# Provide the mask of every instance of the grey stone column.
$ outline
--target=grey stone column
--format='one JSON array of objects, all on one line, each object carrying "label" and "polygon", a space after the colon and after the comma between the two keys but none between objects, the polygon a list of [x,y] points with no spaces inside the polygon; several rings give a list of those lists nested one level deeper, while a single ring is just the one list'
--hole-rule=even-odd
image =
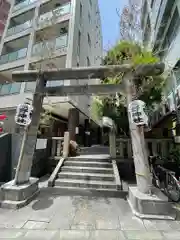
[{"label": "grey stone column", "polygon": [[46,83],[46,81],[41,77],[39,77],[36,82],[36,89],[33,98],[33,106],[32,121],[30,126],[27,132],[27,137],[25,140],[23,155],[21,161],[21,163],[19,163],[19,167],[17,176],[16,180],[16,184],[22,184],[28,182],[29,182],[29,177],[30,179],[32,165],[34,152],[36,147],[37,134],[39,125],[40,115],[42,111],[43,96],[41,93]]},{"label": "grey stone column", "polygon": [[89,119],[85,119],[84,122],[84,146],[86,147],[90,147],[91,145],[91,132]]},{"label": "grey stone column", "polygon": [[79,125],[79,111],[75,108],[71,108],[70,110],[69,108],[68,117],[68,129],[70,136],[70,140],[76,140],[76,127],[80,126]]},{"label": "grey stone column", "polygon": [[112,158],[116,158],[116,134],[114,130],[110,129],[109,136],[109,140],[110,154],[111,159]]}]

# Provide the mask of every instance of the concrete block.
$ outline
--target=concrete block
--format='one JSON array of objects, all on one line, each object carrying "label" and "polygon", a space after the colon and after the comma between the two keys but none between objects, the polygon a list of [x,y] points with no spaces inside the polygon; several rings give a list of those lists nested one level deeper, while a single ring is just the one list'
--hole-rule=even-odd
[{"label": "concrete block", "polygon": [[136,186],[132,186],[134,187],[129,187],[129,196],[128,201],[131,208],[134,214],[138,217],[146,219],[163,219],[174,220],[176,216],[176,213],[168,199],[159,189],[155,188],[153,192],[155,193],[152,195],[144,194],[140,192]]},{"label": "concrete block", "polygon": [[3,200],[1,202],[1,207],[4,208],[16,209],[24,206],[28,204],[39,192],[38,184],[39,180],[36,178],[30,178],[29,182],[24,184],[18,185],[14,185],[14,180],[11,181],[5,184],[1,187],[3,196]]}]

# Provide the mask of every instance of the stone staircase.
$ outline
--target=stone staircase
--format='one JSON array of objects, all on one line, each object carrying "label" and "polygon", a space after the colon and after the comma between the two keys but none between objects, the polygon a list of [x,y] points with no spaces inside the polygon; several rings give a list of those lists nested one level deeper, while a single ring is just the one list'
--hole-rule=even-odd
[{"label": "stone staircase", "polygon": [[116,173],[112,162],[108,154],[93,154],[88,155],[86,151],[86,153],[76,157],[70,157],[65,160],[60,170],[54,183],[54,188],[60,193],[70,193],[78,195],[97,195],[113,197],[121,197],[126,195],[126,192],[122,190],[122,186],[121,181],[117,182],[117,170]]}]

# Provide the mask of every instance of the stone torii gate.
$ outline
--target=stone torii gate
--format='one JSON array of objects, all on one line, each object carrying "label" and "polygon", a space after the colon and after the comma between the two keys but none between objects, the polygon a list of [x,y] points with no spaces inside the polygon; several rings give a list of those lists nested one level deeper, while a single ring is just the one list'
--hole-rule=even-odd
[{"label": "stone torii gate", "polygon": [[[37,70],[18,71],[13,73],[13,80],[16,82],[28,82],[37,81],[32,103],[33,107],[32,121],[29,127],[25,144],[24,153],[17,178],[16,190],[23,188],[27,199],[31,198],[30,194],[32,195],[37,191],[37,187],[32,190],[32,186],[36,186],[37,186],[37,180],[31,179],[30,176],[34,151],[36,143],[40,117],[44,97],[47,96],[86,95],[86,94],[103,95],[113,94],[122,92],[127,95],[127,106],[137,95],[135,91],[133,79],[139,76],[151,76],[160,75],[164,70],[164,63],[158,63],[156,64],[150,64],[140,65],[135,67],[131,64],[127,64],[111,66],[89,67],[68,68],[57,70],[49,70],[41,72]],[[133,189],[129,190],[129,196],[130,204],[134,210],[138,215],[142,210],[142,206],[137,209],[137,204],[141,205],[142,195],[140,198],[138,194],[144,194],[142,198],[147,197],[151,189],[151,178],[148,163],[147,155],[145,151],[144,131],[143,127],[138,127],[129,121],[132,143],[134,161],[136,173],[137,185],[137,189]],[[91,79],[104,78],[110,76],[115,76],[120,73],[124,73],[122,84],[109,84],[83,85],[50,87],[46,87],[47,81],[62,80],[79,80],[88,79],[91,75]],[[11,187],[12,182],[3,186],[3,189],[5,193],[5,199],[8,199],[7,189],[13,190],[16,186]],[[149,214],[155,214],[157,210],[151,209]],[[26,200],[18,197],[18,201]],[[31,189],[29,194],[27,189]]]}]

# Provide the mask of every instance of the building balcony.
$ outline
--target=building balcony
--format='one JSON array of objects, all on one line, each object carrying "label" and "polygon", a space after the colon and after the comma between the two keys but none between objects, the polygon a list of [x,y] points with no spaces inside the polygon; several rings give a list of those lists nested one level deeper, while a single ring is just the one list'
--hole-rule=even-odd
[{"label": "building balcony", "polygon": [[12,62],[26,57],[27,52],[27,48],[24,48],[20,49],[16,51],[5,54],[0,56],[0,65]]},{"label": "building balcony", "polygon": [[16,16],[12,17],[11,18],[9,24],[4,41],[7,42],[11,41],[15,39],[21,38],[26,35],[30,34],[31,31],[33,26],[33,20],[35,11],[36,10],[32,9],[28,11],[26,11],[26,12]]},{"label": "building balcony", "polygon": [[32,26],[32,20],[28,20],[30,21],[27,21],[24,23],[8,29],[7,32],[6,37],[11,36],[15,34],[19,33],[26,30],[27,29],[31,28]]},{"label": "building balcony", "polygon": [[2,51],[0,58],[0,71],[5,71],[9,69],[18,68],[16,67],[24,66],[27,53],[28,46],[29,40],[29,35],[27,35],[20,38],[4,43]]},{"label": "building balcony", "polygon": [[62,35],[52,40],[47,41],[43,42],[37,43],[33,46],[32,55],[33,56],[40,56],[44,55],[45,52],[49,57],[49,53],[47,53],[48,50],[51,54],[52,53],[57,50],[62,48],[67,47],[68,37],[68,35],[66,34],[64,35]]},{"label": "building balcony", "polygon": [[14,5],[13,12],[17,11],[26,7],[32,4],[38,0],[26,0],[24,1],[16,1],[16,4]]},{"label": "building balcony", "polygon": [[51,11],[47,12],[46,11],[51,8],[50,7],[48,3],[43,5],[42,6],[40,10],[40,14],[39,19],[37,23],[37,28],[40,29],[48,26],[58,22],[61,21],[65,21],[69,19],[69,15],[71,10],[71,2],[67,3],[58,7]]},{"label": "building balcony", "polygon": [[64,68],[66,65],[67,46],[68,42],[68,34],[65,34],[60,36],[46,41],[34,43],[36,44],[33,47],[30,60],[31,65],[36,69],[59,68]]}]

